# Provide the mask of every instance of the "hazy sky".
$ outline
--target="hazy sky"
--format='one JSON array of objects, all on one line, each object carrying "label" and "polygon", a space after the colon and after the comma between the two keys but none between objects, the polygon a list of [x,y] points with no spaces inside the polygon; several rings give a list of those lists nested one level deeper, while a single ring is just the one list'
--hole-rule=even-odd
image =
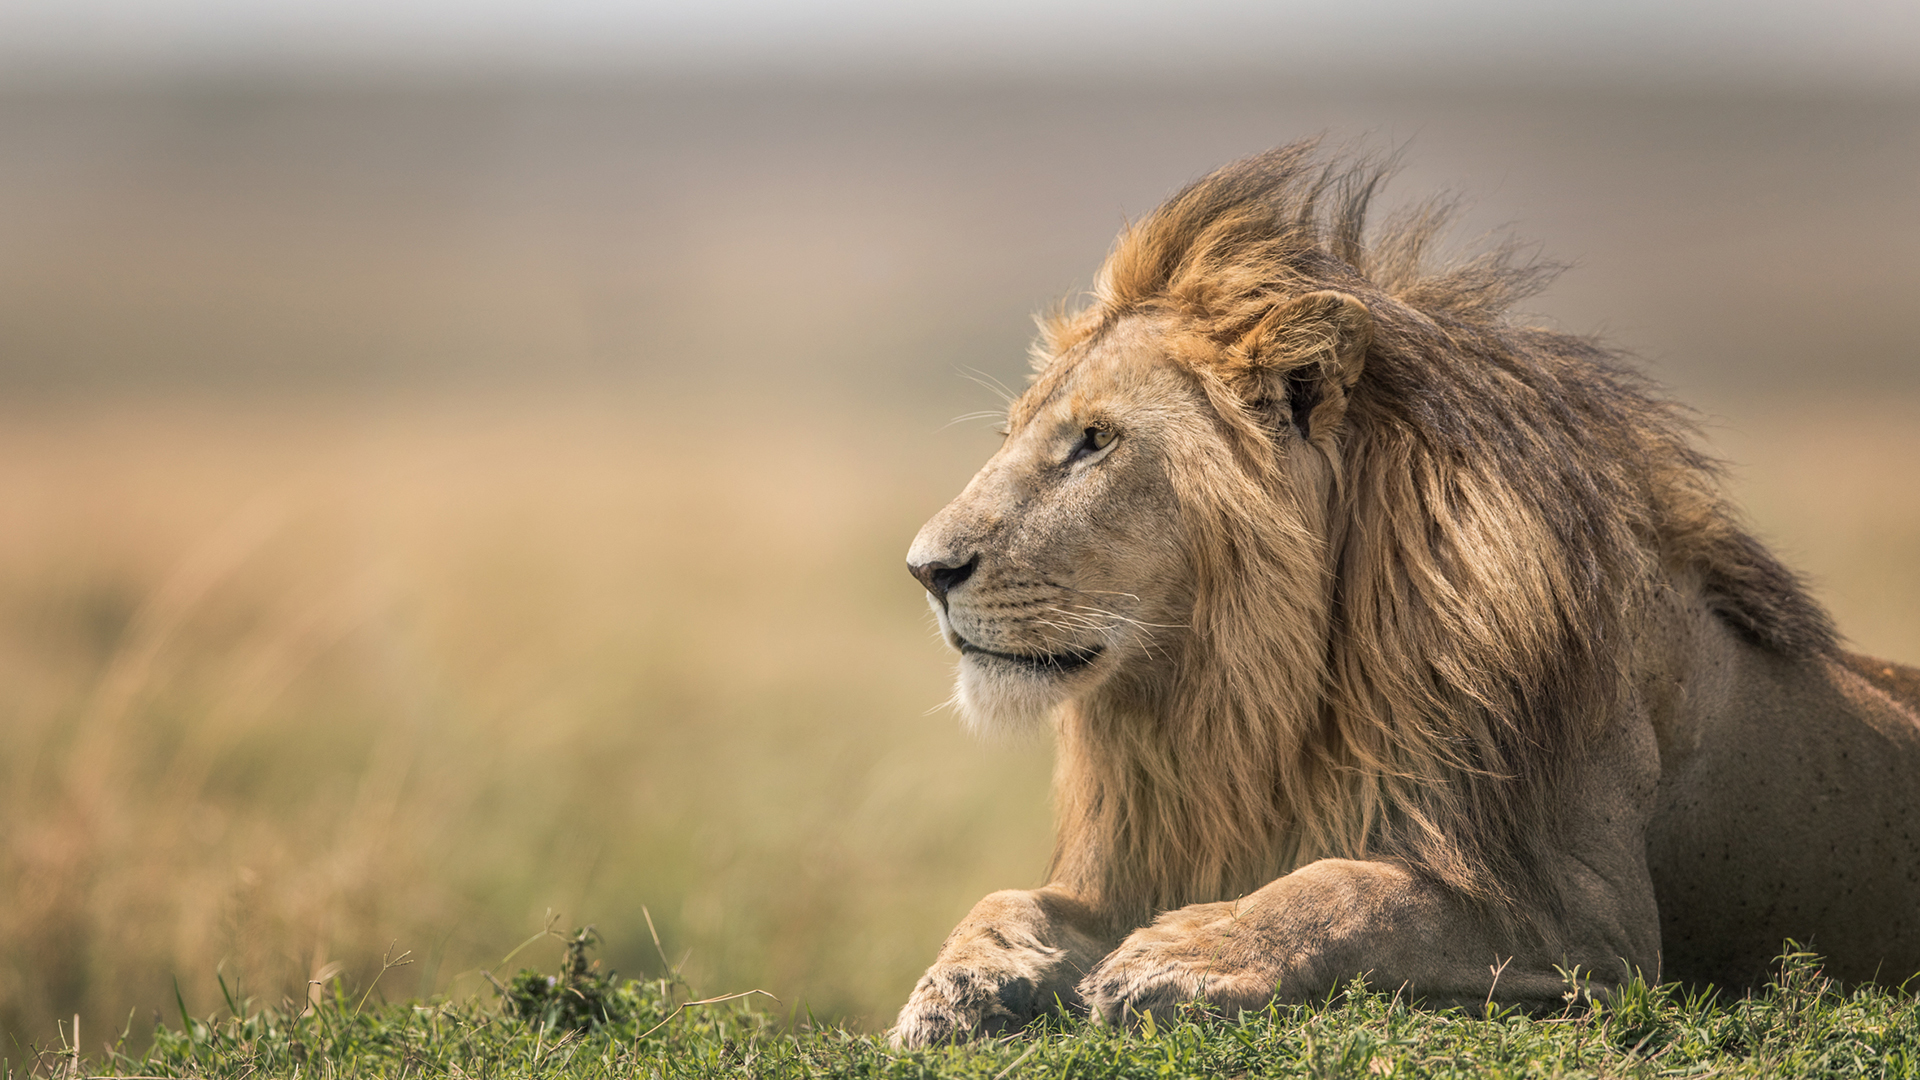
[{"label": "hazy sky", "polygon": [[1216,68],[1298,73],[1360,82],[1394,74],[1644,77],[1665,80],[1920,85],[1920,0],[1449,0],[1345,0],[1341,2],[1194,0],[1179,4],[1116,0],[975,0],[962,4],[904,4],[894,0],[714,0],[700,4],[602,0],[0,0],[0,67],[16,73],[53,69],[277,68],[281,65],[689,68],[711,70],[1095,70],[1150,65],[1177,74],[1205,74]]}]

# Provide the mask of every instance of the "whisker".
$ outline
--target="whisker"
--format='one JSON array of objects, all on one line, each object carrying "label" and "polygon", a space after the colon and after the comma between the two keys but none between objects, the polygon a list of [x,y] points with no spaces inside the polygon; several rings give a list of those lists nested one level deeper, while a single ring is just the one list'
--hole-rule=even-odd
[{"label": "whisker", "polygon": [[956,425],[973,421],[986,420],[1005,421],[1006,413],[1002,410],[983,410],[974,412],[962,414],[953,418],[936,430],[942,431]]},{"label": "whisker", "polygon": [[1117,621],[1144,628],[1189,629],[1191,624],[1183,623],[1165,624],[1148,622],[1098,608],[1086,607],[1085,611]]},{"label": "whisker", "polygon": [[1136,594],[1126,592],[1107,590],[1085,590],[1047,580],[1046,584],[1056,588],[1082,595],[1099,595],[1122,596],[1140,602],[1140,597]]},{"label": "whisker", "polygon": [[1139,637],[1141,646],[1150,659],[1156,656],[1164,658],[1169,655],[1159,644],[1153,631],[1159,629],[1185,629],[1189,624],[1163,624],[1147,622],[1104,609],[1082,605],[1075,611],[1056,605],[1048,605],[1048,611],[1060,621],[1036,620],[1044,625],[1056,627],[1070,626],[1099,633],[1111,646],[1119,642],[1119,630],[1122,625],[1132,626],[1144,632]]},{"label": "whisker", "polygon": [[1004,406],[1010,408],[1018,395],[995,377],[979,369],[968,367],[962,367],[957,369],[962,376],[993,393],[1001,399]]}]

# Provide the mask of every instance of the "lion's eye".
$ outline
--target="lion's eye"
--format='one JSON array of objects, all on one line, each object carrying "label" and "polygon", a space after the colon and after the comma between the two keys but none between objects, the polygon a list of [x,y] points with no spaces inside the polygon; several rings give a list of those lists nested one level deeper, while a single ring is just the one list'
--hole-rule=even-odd
[{"label": "lion's eye", "polygon": [[1116,433],[1109,428],[1098,426],[1089,426],[1084,430],[1082,438],[1067,459],[1069,464],[1096,454],[1106,449],[1116,439]]}]

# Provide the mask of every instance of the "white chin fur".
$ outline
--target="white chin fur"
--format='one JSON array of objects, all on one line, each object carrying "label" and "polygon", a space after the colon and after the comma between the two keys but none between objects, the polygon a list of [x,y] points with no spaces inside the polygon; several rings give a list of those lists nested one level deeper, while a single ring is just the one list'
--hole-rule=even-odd
[{"label": "white chin fur", "polygon": [[1048,728],[1051,711],[1067,697],[1059,680],[1018,671],[996,661],[965,657],[957,665],[956,700],[965,725],[975,735],[987,737],[1016,737],[1040,733]]}]

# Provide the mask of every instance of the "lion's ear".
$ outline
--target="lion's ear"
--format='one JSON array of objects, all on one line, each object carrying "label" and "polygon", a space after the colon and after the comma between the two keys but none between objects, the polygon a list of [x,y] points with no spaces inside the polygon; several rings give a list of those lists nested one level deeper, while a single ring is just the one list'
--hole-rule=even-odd
[{"label": "lion's ear", "polygon": [[1245,388],[1249,400],[1286,406],[1288,416],[1304,437],[1333,428],[1345,413],[1348,392],[1359,378],[1373,334],[1373,318],[1363,303],[1347,293],[1328,290],[1304,294],[1276,307],[1245,336],[1234,351],[1244,360],[1244,375],[1255,383]]}]

